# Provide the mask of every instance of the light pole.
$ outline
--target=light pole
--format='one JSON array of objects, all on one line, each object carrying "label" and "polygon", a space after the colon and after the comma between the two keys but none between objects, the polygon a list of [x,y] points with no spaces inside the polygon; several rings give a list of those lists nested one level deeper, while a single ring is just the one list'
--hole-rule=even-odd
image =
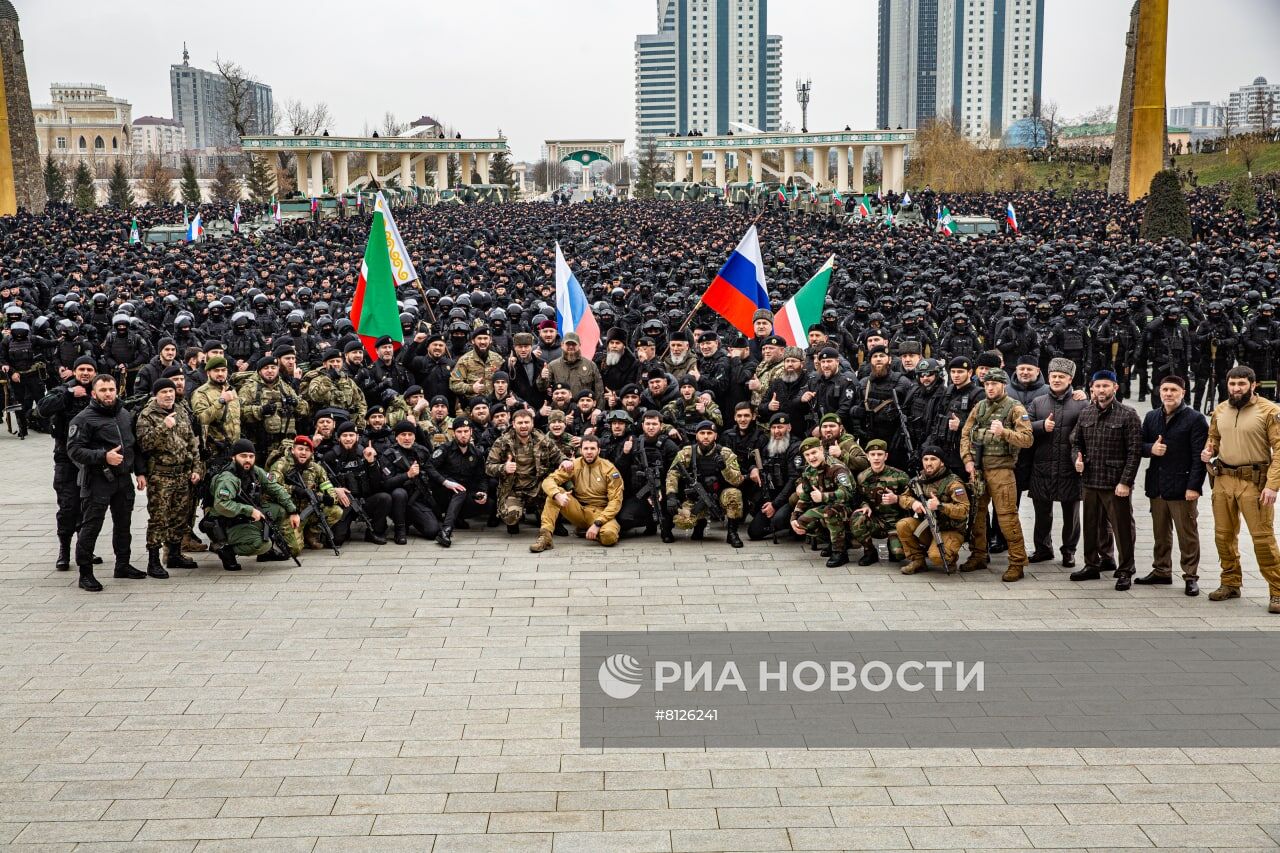
[{"label": "light pole", "polygon": [[[807,112],[810,99],[810,94],[812,82],[810,78],[802,80],[797,80],[796,85],[797,100],[801,107],[802,111],[802,124],[801,133],[808,133],[807,122]],[[807,149],[802,148],[800,153],[801,155],[801,164],[807,162]]]}]

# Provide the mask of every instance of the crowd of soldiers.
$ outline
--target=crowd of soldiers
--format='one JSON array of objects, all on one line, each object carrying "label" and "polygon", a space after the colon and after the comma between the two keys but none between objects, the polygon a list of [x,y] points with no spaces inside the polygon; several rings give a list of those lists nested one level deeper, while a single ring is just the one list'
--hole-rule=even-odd
[{"label": "crowd of soldiers", "polygon": [[[347,317],[369,228],[367,217],[290,224],[257,236],[178,246],[127,245],[124,214],[57,209],[0,221],[5,332],[0,349],[7,412],[22,439],[33,423],[53,434],[59,570],[79,569],[81,588],[96,591],[96,538],[111,515],[116,579],[164,578],[208,548],[233,572],[242,557],[296,561],[305,549],[338,549],[357,536],[375,545],[418,537],[448,549],[457,529],[538,527],[529,550],[542,553],[572,532],[607,548],[625,535],[700,538],[722,522],[726,544],[800,538],[827,557],[826,566],[901,561],[901,572],[985,570],[991,553],[1009,552],[1005,582],[1019,581],[1027,564],[1055,558],[1073,569],[1083,530],[1082,582],[1114,571],[1117,585],[1171,583],[1170,550],[1157,545],[1151,574],[1135,579],[1131,493],[1144,457],[1157,539],[1177,533],[1187,594],[1197,594],[1198,545],[1188,539],[1207,466],[1218,484],[1240,482],[1229,507],[1213,497],[1224,582],[1213,598],[1240,594],[1239,558],[1231,553],[1242,513],[1280,613],[1280,560],[1268,527],[1280,472],[1280,423],[1273,403],[1280,338],[1276,196],[1262,192],[1256,223],[1224,211],[1216,190],[1192,192],[1193,243],[1138,241],[1141,206],[1098,195],[1015,194],[1023,232],[963,242],[934,233],[770,210],[758,219],[772,305],[755,313],[750,336],[731,327],[697,300],[749,222],[741,212],[692,203],[624,202],[605,206],[525,204],[403,209],[397,219],[421,278],[400,288],[402,339],[360,340]],[[555,318],[553,246],[559,241],[587,292],[603,338],[591,359],[575,334],[560,335]],[[798,347],[776,334],[773,311],[832,253],[838,265],[823,313]],[[129,524],[138,490],[147,500],[146,571],[131,566]],[[996,213],[1009,199],[973,195],[933,200],[954,209]],[[1032,550],[1026,548],[1016,506],[1026,492],[1036,507]],[[1240,442],[1245,406],[1263,437]],[[1152,398],[1147,423],[1124,400]],[[1198,411],[1237,409],[1231,425]],[[1057,550],[1051,533],[1055,503],[1063,517]]]}]

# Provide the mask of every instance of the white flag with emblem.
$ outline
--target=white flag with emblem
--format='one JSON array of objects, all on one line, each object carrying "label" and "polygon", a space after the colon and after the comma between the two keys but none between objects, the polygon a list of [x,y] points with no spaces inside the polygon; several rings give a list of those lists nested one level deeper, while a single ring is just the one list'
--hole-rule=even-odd
[{"label": "white flag with emblem", "polygon": [[394,280],[397,285],[410,283],[418,279],[418,275],[396,224],[389,206],[382,192],[380,190],[376,196],[375,211],[383,213],[387,236],[388,247]]}]

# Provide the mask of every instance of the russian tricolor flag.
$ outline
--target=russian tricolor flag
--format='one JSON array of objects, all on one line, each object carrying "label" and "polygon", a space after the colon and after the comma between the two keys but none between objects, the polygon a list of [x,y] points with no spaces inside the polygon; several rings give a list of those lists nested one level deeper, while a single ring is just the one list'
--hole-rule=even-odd
[{"label": "russian tricolor flag", "polygon": [[188,223],[187,238],[187,242],[195,242],[201,240],[203,235],[202,216],[198,211],[194,218]]},{"label": "russian tricolor flag", "polygon": [[582,355],[589,361],[593,358],[600,339],[600,330],[582,287],[569,267],[557,240],[556,247],[556,304],[557,326],[562,337],[569,333],[575,333],[580,337]]},{"label": "russian tricolor flag", "polygon": [[763,262],[756,227],[752,225],[742,239],[701,298],[701,302],[729,321],[734,327],[749,337],[754,336],[753,317],[757,310],[770,308]]},{"label": "russian tricolor flag", "polygon": [[1018,225],[1014,208],[1011,202],[1008,202],[1006,210],[1006,221],[1009,226],[1015,233],[1019,231]]}]

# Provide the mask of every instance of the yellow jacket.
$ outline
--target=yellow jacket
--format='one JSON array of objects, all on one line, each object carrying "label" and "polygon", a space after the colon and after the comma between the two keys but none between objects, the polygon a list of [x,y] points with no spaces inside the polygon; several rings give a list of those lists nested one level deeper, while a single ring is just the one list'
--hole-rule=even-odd
[{"label": "yellow jacket", "polygon": [[[602,510],[597,517],[597,521],[602,524],[614,519],[623,502],[623,481],[620,473],[614,464],[600,457],[593,464],[588,464],[579,456],[570,471],[559,467],[542,481],[542,490],[548,496],[570,491],[582,506]],[[571,481],[572,489],[566,489],[564,484]]]}]

